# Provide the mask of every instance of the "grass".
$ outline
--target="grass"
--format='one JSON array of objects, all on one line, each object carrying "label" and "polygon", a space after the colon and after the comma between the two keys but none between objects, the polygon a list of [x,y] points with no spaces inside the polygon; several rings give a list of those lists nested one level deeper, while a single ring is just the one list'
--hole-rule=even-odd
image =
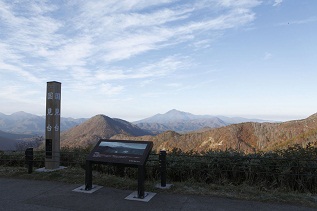
[{"label": "grass", "polygon": [[[288,192],[281,190],[267,190],[264,188],[252,187],[248,185],[244,184],[236,186],[234,185],[220,185],[200,183],[193,181],[177,182],[173,182],[173,185],[171,189],[158,189],[154,187],[161,181],[145,181],[145,190],[151,192],[177,194],[188,194],[223,197],[235,199],[250,200],[274,203],[282,203],[305,206],[308,207],[317,208],[316,196],[306,193]],[[78,167],[69,167],[65,169],[57,171],[44,173],[42,172],[33,172],[32,174],[28,174],[26,168],[20,167],[2,167],[0,169],[0,177],[11,178],[37,180],[56,181],[75,184],[84,184],[85,176],[85,169]],[[120,177],[104,174],[93,170],[93,183],[107,187],[126,190],[137,190],[137,180],[126,177]]]}]

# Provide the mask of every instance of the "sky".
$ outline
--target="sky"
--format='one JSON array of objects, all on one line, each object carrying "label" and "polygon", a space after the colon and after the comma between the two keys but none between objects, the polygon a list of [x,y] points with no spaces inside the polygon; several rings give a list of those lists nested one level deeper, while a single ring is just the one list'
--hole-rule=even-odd
[{"label": "sky", "polygon": [[201,0],[197,1],[175,0],[120,0],[116,1],[56,0],[52,1],[38,0],[0,0],[0,112],[6,114],[22,111],[38,115],[45,115],[46,87],[48,81],[57,81],[62,83],[61,113],[62,117],[87,118],[100,114],[129,121],[135,121],[174,109],[198,115],[202,114],[247,117],[283,121],[305,118],[317,112],[317,12],[317,0]]}]

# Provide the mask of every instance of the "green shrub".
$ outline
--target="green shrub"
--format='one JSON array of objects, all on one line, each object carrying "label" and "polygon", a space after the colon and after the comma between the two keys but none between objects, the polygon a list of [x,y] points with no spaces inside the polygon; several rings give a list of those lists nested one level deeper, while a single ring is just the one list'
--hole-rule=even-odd
[{"label": "green shrub", "polygon": [[[167,153],[167,182],[185,182],[185,181],[223,185],[238,185],[245,184],[267,190],[280,189],[287,191],[291,191],[317,193],[317,149],[310,145],[304,148],[298,145],[285,149],[268,152],[262,152],[255,154],[246,154],[232,150],[220,151],[210,151],[199,154],[193,151],[187,152],[183,152],[179,149],[174,149]],[[61,148],[61,165],[66,166],[79,166],[85,169],[86,158],[91,149],[74,148]],[[93,170],[105,174],[127,177],[137,179],[138,173],[137,168],[124,167],[109,165],[94,164]],[[24,152],[0,152],[0,166],[25,166],[25,161]],[[146,178],[149,180],[160,180],[160,167],[157,154],[152,153],[146,165]],[[45,159],[45,151],[34,151],[34,167],[43,167]]]}]

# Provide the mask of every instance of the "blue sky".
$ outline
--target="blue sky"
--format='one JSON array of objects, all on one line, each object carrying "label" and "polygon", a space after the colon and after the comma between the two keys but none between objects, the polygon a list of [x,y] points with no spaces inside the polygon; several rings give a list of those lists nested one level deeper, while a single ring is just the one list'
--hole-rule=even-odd
[{"label": "blue sky", "polygon": [[189,1],[163,0],[77,1],[30,1],[0,0],[0,112],[8,114],[21,110],[38,115],[45,115],[46,81],[58,81],[62,83],[62,100],[61,114],[65,117],[91,117],[97,114],[102,114],[131,121],[137,120],[173,109],[199,114],[251,117],[275,120],[287,120],[303,118],[317,112],[316,84],[317,74],[317,1],[307,0],[211,0]]}]

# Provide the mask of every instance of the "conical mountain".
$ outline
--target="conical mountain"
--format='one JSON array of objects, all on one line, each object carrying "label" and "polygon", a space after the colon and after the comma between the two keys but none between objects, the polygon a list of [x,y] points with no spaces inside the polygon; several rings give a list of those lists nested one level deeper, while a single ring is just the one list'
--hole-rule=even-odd
[{"label": "conical mountain", "polygon": [[228,125],[228,124],[217,117],[209,115],[196,115],[174,109],[169,111],[164,114],[157,114],[151,117],[141,120],[134,122],[137,126],[143,129],[151,131],[153,133],[158,134],[166,131],[171,130],[182,133],[187,132],[198,130],[205,127],[216,128]]},{"label": "conical mountain", "polygon": [[130,136],[137,136],[150,134],[147,131],[143,130],[136,126],[126,121],[119,119],[114,119],[104,115],[96,115],[83,123],[62,133],[61,136],[61,146],[76,147],[81,147],[94,146],[100,138],[101,139],[109,138],[118,134],[122,134]]},{"label": "conical mountain", "polygon": [[215,118],[215,117],[208,115],[195,115],[187,112],[179,111],[175,109],[173,109],[163,114],[157,114],[151,117],[141,120],[134,122],[137,123],[161,123],[178,122],[194,120],[201,119]]}]

